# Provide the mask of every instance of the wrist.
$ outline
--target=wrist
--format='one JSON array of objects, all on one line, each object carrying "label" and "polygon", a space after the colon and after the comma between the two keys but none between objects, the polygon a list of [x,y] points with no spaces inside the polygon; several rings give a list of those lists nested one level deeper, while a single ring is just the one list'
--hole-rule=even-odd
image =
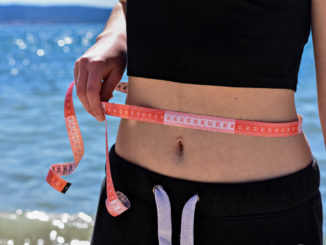
[{"label": "wrist", "polygon": [[108,38],[112,38],[117,39],[117,40],[126,42],[126,33],[122,31],[116,30],[108,30],[101,32],[96,38],[96,42],[98,42],[104,39]]},{"label": "wrist", "polygon": [[102,50],[111,49],[113,46],[115,50],[119,50],[119,52],[127,52],[127,46],[126,37],[123,33],[119,33],[110,31],[108,31],[100,34],[96,39],[96,46],[101,46]]}]

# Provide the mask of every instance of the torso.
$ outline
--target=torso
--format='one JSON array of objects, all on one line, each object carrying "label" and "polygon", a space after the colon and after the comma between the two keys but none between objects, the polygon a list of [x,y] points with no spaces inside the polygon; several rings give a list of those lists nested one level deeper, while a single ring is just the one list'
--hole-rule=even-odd
[{"label": "torso", "polygon": [[[212,132],[193,129],[169,126],[126,119],[121,119],[117,136],[115,149],[118,155],[127,160],[155,172],[172,177],[205,182],[242,182],[269,179],[295,172],[307,166],[312,160],[312,153],[304,132],[298,135],[286,137],[266,137],[239,135]],[[293,90],[285,89],[250,88],[200,85],[179,83],[168,81],[128,76],[128,94],[125,104],[191,113],[240,119],[273,122],[298,121]]]}]

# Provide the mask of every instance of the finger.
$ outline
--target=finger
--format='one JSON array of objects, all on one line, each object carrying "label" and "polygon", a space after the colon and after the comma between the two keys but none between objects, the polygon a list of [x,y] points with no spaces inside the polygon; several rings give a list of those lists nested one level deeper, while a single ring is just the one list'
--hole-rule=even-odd
[{"label": "finger", "polygon": [[86,94],[87,83],[88,73],[85,67],[81,68],[83,69],[79,69],[79,72],[77,77],[76,92],[79,99],[82,104],[88,113],[89,113],[94,116],[91,110],[91,108],[88,102],[88,100]]},{"label": "finger", "polygon": [[75,85],[77,85],[77,80],[79,72],[79,62],[78,59],[75,63],[74,68],[74,77]]},{"label": "finger", "polygon": [[102,85],[102,74],[93,70],[88,73],[88,80],[86,88],[86,94],[90,109],[95,118],[99,121],[103,121],[105,119],[101,104],[100,97],[100,93]]},{"label": "finger", "polygon": [[113,69],[105,79],[102,85],[101,94],[100,92],[101,101],[107,101],[113,97],[113,92],[121,78],[121,73],[115,69]]},{"label": "finger", "polygon": [[128,91],[128,82],[119,82],[115,88],[115,90],[125,93],[129,92]]}]

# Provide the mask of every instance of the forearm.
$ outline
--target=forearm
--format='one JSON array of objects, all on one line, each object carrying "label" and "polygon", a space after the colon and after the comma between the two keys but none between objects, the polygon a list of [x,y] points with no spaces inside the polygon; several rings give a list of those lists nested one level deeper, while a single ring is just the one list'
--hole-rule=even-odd
[{"label": "forearm", "polygon": [[[318,99],[318,109],[320,122],[323,135],[325,146],[326,148],[326,101],[324,95],[323,97],[319,91],[319,95],[317,95]],[[318,91],[326,90],[325,88],[321,89],[320,87]],[[316,83],[320,86],[325,85],[321,83],[320,83]],[[326,91],[325,92],[324,94],[326,94]]]},{"label": "forearm", "polygon": [[324,27],[326,22],[326,16],[325,18],[326,10],[326,2],[323,0],[312,0],[312,17],[311,21],[312,25],[312,37],[314,52],[315,65],[316,77],[317,93],[318,109],[320,122],[325,144],[326,147],[326,73],[325,69],[326,65],[326,49],[325,45],[326,37],[326,32]]},{"label": "forearm", "polygon": [[96,41],[97,41],[102,38],[109,34],[109,35],[114,34],[126,38],[126,0],[121,0],[116,3],[116,4],[112,10],[112,11],[108,20],[102,32],[97,36]]},{"label": "forearm", "polygon": [[313,34],[314,56],[315,61],[316,81],[317,95],[318,109],[319,117],[322,131],[324,138],[325,143],[326,141],[326,73],[324,67],[326,67],[326,50],[324,45],[321,45],[320,39],[325,39],[326,41],[326,36],[322,36],[322,32],[317,30],[318,26],[316,23],[313,27]]},{"label": "forearm", "polygon": [[315,42],[315,51],[316,49],[315,56],[316,77],[317,93],[318,111],[319,115],[320,123],[323,135],[325,146],[326,148],[326,74],[325,69],[322,69],[322,67],[326,67],[326,62],[325,58],[326,56],[320,56],[318,52],[317,53],[318,49],[320,52],[321,48],[323,48],[326,55],[326,50]]}]

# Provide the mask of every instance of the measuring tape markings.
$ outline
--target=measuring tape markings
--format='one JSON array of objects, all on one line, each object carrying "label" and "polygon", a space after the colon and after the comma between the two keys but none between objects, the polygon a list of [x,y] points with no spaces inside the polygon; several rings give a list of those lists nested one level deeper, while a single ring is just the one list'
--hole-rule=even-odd
[{"label": "measuring tape markings", "polygon": [[218,132],[258,136],[275,137],[282,137],[295,135],[302,132],[302,116],[298,114],[299,121],[276,123],[272,123],[246,120],[226,118],[189,113],[172,111],[128,105],[119,104],[102,102],[102,107],[104,108],[105,114],[122,118],[131,119],[142,121],[174,126]]},{"label": "measuring tape markings", "polygon": [[64,113],[67,130],[70,143],[73,152],[74,158],[74,162],[53,164],[50,168],[48,174],[46,178],[47,181],[52,187],[61,192],[64,193],[68,190],[71,184],[60,177],[60,176],[64,176],[72,174],[77,167],[84,154],[84,147],[82,138],[81,134],[76,117],[72,98],[73,84],[72,82],[67,91],[64,103]]},{"label": "measuring tape markings", "polygon": [[[295,135],[302,132],[302,115],[298,115],[298,121],[274,123],[227,118],[173,111],[129,105],[101,102],[102,109],[105,114],[122,118],[173,126],[218,132],[256,136],[275,137],[282,137]],[[52,187],[60,192],[65,193],[69,188],[71,184],[59,176],[64,176],[72,174],[76,169],[84,154],[84,145],[74,109],[72,96],[74,80],[68,88],[65,99],[64,108],[64,113],[67,130],[70,143],[74,157],[74,162],[64,163],[59,163],[51,165],[47,175],[46,180]],[[105,117],[105,124],[106,130],[105,134],[106,140],[106,183],[107,198],[105,202],[108,212],[113,216],[117,216],[130,208],[130,203],[127,197],[121,192],[115,190],[112,179],[109,160],[107,126],[107,121]],[[121,82],[114,89],[127,94],[127,83]]]}]

